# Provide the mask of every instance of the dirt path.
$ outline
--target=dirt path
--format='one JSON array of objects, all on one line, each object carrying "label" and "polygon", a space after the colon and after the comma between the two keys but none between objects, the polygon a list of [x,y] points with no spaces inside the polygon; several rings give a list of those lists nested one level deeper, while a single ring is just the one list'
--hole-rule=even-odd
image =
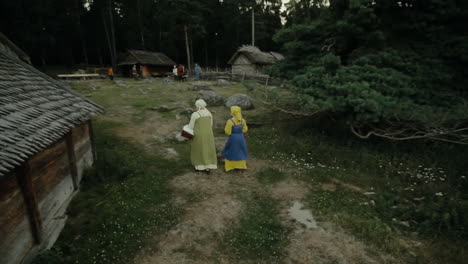
[{"label": "dirt path", "polygon": [[[280,218],[284,225],[289,226],[291,230],[285,251],[287,255],[282,259],[281,263],[337,263],[341,264],[354,263],[397,263],[394,259],[373,250],[340,229],[326,222],[315,222],[313,228],[308,228],[291,217],[290,210],[294,203],[302,200],[313,188],[305,183],[287,176],[285,180],[275,184],[261,184],[254,175],[263,168],[276,166],[271,161],[251,159],[248,162],[249,170],[241,176],[235,173],[225,173],[221,168],[208,175],[193,172],[177,176],[171,182],[173,197],[172,203],[182,206],[185,213],[183,219],[168,232],[153,238],[134,260],[136,264],[162,263],[166,264],[175,263],[268,263],[246,260],[238,262],[234,260],[224,253],[220,244],[227,227],[237,222],[244,207],[237,194],[244,192],[259,192],[279,201]],[[168,142],[186,121],[185,119],[167,119],[160,113],[153,111],[145,111],[141,122],[128,122],[136,112],[134,108],[127,106],[113,111],[112,115],[101,117],[102,119],[128,123],[115,129],[114,133],[150,148],[161,145],[165,146],[161,151],[167,150]],[[225,138],[219,136],[216,141],[218,150],[224,145]],[[223,126],[223,120],[218,120],[215,125],[217,129]],[[183,157],[173,152],[172,158],[185,159],[190,157]]]},{"label": "dirt path", "polygon": [[235,173],[225,173],[220,170],[215,171],[209,175],[192,172],[174,178],[171,185],[174,195],[173,202],[183,206],[186,212],[182,221],[166,234],[154,238],[154,244],[149,246],[152,249],[143,252],[135,258],[134,263],[148,264],[154,263],[270,263],[268,262],[236,261],[224,254],[219,244],[227,226],[236,222],[242,209],[242,202],[236,197],[236,192],[265,192],[273,198],[280,200],[280,217],[283,223],[293,228],[289,238],[290,242],[285,251],[289,255],[283,259],[282,263],[386,263],[395,262],[391,258],[374,252],[358,240],[327,223],[319,222],[317,228],[306,228],[291,217],[288,212],[293,202],[302,199],[310,189],[303,183],[289,179],[267,187],[259,183],[254,176],[261,168],[273,165],[266,161],[253,159],[249,161],[249,171],[241,176]]}]

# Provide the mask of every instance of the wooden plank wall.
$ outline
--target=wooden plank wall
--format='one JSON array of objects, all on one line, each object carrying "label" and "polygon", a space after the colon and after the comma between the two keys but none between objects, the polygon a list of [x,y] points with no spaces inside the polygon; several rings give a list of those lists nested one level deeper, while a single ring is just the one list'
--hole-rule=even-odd
[{"label": "wooden plank wall", "polygon": [[66,209],[71,199],[79,186],[85,168],[92,165],[94,160],[92,142],[90,138],[92,134],[90,121],[74,128],[63,138],[31,158],[13,173],[5,177],[0,178],[0,225],[0,264],[7,264],[28,263],[37,253],[41,249],[50,248],[58,237],[66,222]]},{"label": "wooden plank wall", "polygon": [[88,122],[74,128],[72,134],[73,136],[74,148],[76,159],[78,179],[79,183],[82,179],[84,169],[91,166],[94,162],[94,151],[93,142],[92,127],[91,122]]},{"label": "wooden plank wall", "polygon": [[21,191],[21,188],[17,180],[16,172],[12,172],[12,173],[1,178],[0,179],[0,259],[0,263],[7,264],[19,263],[24,255],[34,246],[35,242],[28,215],[26,204]]}]

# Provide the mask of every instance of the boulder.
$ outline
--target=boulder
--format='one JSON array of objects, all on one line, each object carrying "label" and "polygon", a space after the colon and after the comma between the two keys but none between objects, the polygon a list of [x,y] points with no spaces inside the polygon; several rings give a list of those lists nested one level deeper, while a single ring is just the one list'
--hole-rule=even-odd
[{"label": "boulder", "polygon": [[192,85],[188,88],[191,92],[192,91],[209,90],[212,85],[210,82],[196,81],[198,82],[194,82],[190,84]]},{"label": "boulder", "polygon": [[203,90],[199,92],[196,98],[198,101],[198,99],[202,99],[206,102],[208,106],[219,106],[223,105],[224,101],[223,97],[218,95],[215,91],[209,90]]},{"label": "boulder", "polygon": [[232,84],[228,81],[224,79],[218,79],[216,85],[217,86],[228,86]]},{"label": "boulder", "polygon": [[238,106],[242,108],[242,110],[247,110],[252,109],[255,107],[254,106],[251,99],[248,95],[240,93],[236,94],[235,94],[227,98],[225,105],[225,106],[229,108],[233,106]]}]

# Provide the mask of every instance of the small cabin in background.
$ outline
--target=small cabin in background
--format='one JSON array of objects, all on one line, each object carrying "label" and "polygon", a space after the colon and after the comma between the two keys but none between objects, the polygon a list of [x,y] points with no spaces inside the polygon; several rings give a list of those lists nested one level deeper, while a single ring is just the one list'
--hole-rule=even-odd
[{"label": "small cabin in background", "polygon": [[139,70],[139,74],[144,77],[159,76],[164,76],[172,74],[173,65],[177,64],[173,60],[163,53],[159,52],[153,52],[137,50],[128,50],[128,52],[122,56],[118,63],[119,68],[125,76],[131,76],[132,70],[133,65],[137,65]]},{"label": "small cabin in background", "polygon": [[51,247],[57,239],[67,220],[66,209],[74,194],[78,191],[84,168],[91,166],[96,158],[94,148],[91,117],[104,111],[101,107],[29,65],[29,57],[0,33],[0,240],[0,263],[7,264],[28,263],[40,250]]},{"label": "small cabin in background", "polygon": [[238,49],[236,53],[232,56],[228,62],[228,64],[232,65],[232,74],[262,74],[264,71],[264,67],[271,65],[280,60],[284,59],[284,56],[279,53],[275,52],[263,52],[257,47],[249,45],[244,45]]}]

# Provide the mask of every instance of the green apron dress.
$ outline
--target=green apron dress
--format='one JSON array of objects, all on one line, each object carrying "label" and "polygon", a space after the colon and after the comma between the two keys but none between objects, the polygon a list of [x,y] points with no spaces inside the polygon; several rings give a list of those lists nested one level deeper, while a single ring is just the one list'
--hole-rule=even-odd
[{"label": "green apron dress", "polygon": [[193,166],[198,170],[213,169],[217,169],[217,158],[211,122],[212,116],[202,116],[195,121],[194,130],[195,135],[192,142],[191,149],[191,161]]}]

